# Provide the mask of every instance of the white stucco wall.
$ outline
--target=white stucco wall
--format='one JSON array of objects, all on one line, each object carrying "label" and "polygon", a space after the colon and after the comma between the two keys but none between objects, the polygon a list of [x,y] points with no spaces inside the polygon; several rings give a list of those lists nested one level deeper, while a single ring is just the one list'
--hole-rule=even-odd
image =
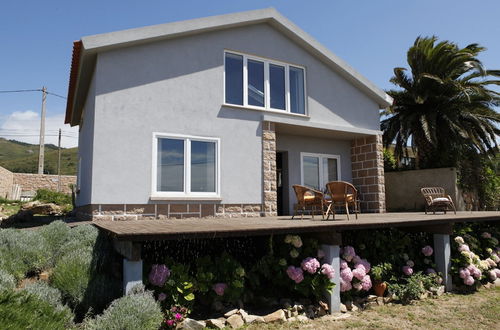
[{"label": "white stucco wall", "polygon": [[[378,108],[377,104],[318,60],[268,25],[257,25],[141,45],[107,52],[98,55],[95,76],[95,87],[96,91],[92,170],[91,204],[137,203],[148,203],[151,189],[152,145],[152,132],[159,132],[221,138],[221,194],[223,203],[262,203],[261,132],[261,111],[223,107],[223,50],[228,49],[306,66],[308,105],[311,122],[330,123],[337,126],[379,129]],[[345,154],[350,151],[347,140],[334,147],[338,142],[326,141],[322,144],[311,140],[313,145],[322,145],[321,150],[340,148],[339,153]],[[350,178],[350,168],[342,171],[345,180]],[[349,157],[342,157],[343,166],[349,166]],[[304,144],[303,149],[313,148]]]}]

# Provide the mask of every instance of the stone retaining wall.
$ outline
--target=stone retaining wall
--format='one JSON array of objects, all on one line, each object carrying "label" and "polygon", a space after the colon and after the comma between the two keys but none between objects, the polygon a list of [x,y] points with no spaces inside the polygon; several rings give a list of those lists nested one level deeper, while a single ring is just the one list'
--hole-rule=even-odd
[{"label": "stone retaining wall", "polygon": [[[50,190],[57,191],[58,185],[58,175],[47,175],[19,173],[13,173],[13,183],[21,185],[22,191],[35,191],[39,189],[46,189]],[[61,175],[61,192],[68,194],[71,194],[70,184],[76,185],[76,176]]]},{"label": "stone retaining wall", "polygon": [[12,190],[13,182],[13,173],[6,169],[2,167],[0,167],[0,197],[3,198],[9,198]]},{"label": "stone retaining wall", "polygon": [[146,220],[176,218],[187,218],[220,217],[226,218],[237,217],[257,217],[264,216],[263,206],[259,204],[224,204],[201,202],[188,202],[176,201],[175,203],[161,204],[97,204],[82,206],[76,208],[76,218],[83,220],[106,220],[110,221],[133,220]]}]

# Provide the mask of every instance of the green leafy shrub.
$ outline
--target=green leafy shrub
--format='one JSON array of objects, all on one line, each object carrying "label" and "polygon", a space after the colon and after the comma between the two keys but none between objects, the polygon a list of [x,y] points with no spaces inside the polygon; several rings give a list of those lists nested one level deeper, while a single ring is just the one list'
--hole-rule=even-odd
[{"label": "green leafy shrub", "polygon": [[46,302],[55,307],[62,306],[62,297],[61,292],[57,289],[50,286],[44,281],[38,281],[36,282],[30,283],[25,286],[24,290],[30,294],[37,296],[40,299]]},{"label": "green leafy shrub", "polygon": [[388,280],[388,278],[391,273],[392,269],[392,265],[389,263],[380,263],[376,265],[374,265],[371,269],[371,275],[374,280],[380,282]]},{"label": "green leafy shrub", "polygon": [[437,285],[436,281],[436,277],[431,275],[425,275],[419,272],[409,277],[403,279],[404,283],[390,283],[389,288],[390,292],[395,295],[403,304],[409,304],[411,301],[419,299],[426,291],[432,287]]},{"label": "green leafy shrub", "polygon": [[58,310],[48,303],[25,291],[13,292],[15,291],[0,291],[0,312],[1,328],[5,330],[30,329],[67,329],[71,324],[72,314],[67,310]]},{"label": "green leafy shrub", "polygon": [[16,281],[15,277],[10,274],[4,270],[0,269],[0,291],[5,290],[11,290],[15,288],[16,286]]},{"label": "green leafy shrub", "polygon": [[54,266],[56,259],[59,254],[62,247],[67,242],[70,237],[70,233],[72,230],[62,221],[56,221],[42,227],[37,231],[40,235],[45,241],[47,249],[47,253],[49,253],[50,261],[51,266]]},{"label": "green leafy shrub", "polygon": [[89,330],[105,330],[120,329],[124,330],[147,329],[155,330],[159,328],[163,319],[163,315],[160,307],[151,294],[147,292],[145,293],[132,294],[118,299],[112,302],[110,306],[100,315],[93,319],[87,319],[84,324],[84,329]]},{"label": "green leafy shrub", "polygon": [[34,198],[34,200],[37,200],[46,203],[53,203],[62,206],[69,205],[67,204],[71,205],[72,201],[70,195],[46,189],[38,189]]},{"label": "green leafy shrub", "polygon": [[18,280],[28,273],[33,272],[38,272],[46,268],[49,263],[49,257],[47,254],[47,248],[45,240],[35,231],[8,229],[0,229],[0,267],[8,272]]},{"label": "green leafy shrub", "polygon": [[91,251],[87,250],[76,250],[64,256],[56,265],[50,278],[52,286],[60,290],[64,296],[72,306],[76,306],[82,303],[90,280],[91,266],[92,256]]}]

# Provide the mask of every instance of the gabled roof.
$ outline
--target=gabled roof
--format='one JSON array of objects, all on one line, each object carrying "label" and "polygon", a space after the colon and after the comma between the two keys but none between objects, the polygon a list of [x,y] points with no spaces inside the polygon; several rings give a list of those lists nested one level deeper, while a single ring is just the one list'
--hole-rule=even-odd
[{"label": "gabled roof", "polygon": [[370,97],[382,108],[386,108],[392,104],[392,98],[355,70],[308,34],[286,18],[273,8],[263,9],[175,22],[89,36],[85,37],[74,43],[65,123],[69,123],[73,126],[79,124],[82,111],[94,68],[97,53],[114,49],[197,34],[206,32],[264,23],[269,24],[325,63],[342,76]]}]

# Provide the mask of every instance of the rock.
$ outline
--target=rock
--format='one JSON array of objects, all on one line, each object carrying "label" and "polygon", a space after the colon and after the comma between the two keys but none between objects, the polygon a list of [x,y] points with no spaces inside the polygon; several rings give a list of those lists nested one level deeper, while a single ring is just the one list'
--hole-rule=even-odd
[{"label": "rock", "polygon": [[445,292],[445,286],[439,286],[437,289],[437,291],[435,293],[436,296],[440,296],[444,294]]},{"label": "rock", "polygon": [[206,323],[202,321],[198,321],[193,319],[187,318],[181,323],[180,327],[181,329],[190,330],[200,330],[205,328],[206,327]]},{"label": "rock", "polygon": [[345,313],[348,311],[346,305],[342,303],[340,305],[340,312]]},{"label": "rock", "polygon": [[239,310],[237,309],[233,309],[229,311],[224,314],[224,317],[228,318],[229,317],[233,315],[238,313]]},{"label": "rock", "polygon": [[49,278],[49,272],[45,271],[39,274],[39,280],[43,281],[48,282]]},{"label": "rock", "polygon": [[332,313],[334,314],[327,315],[321,318],[322,321],[334,321],[344,319],[351,317],[351,314],[347,313]]},{"label": "rock", "polygon": [[32,201],[34,202],[29,202],[22,205],[21,210],[24,211],[29,211],[33,214],[48,215],[57,215],[62,214],[62,210],[61,207],[53,203],[43,203],[39,201]]},{"label": "rock", "polygon": [[241,309],[237,312],[242,316],[242,317],[244,321],[245,317],[248,317],[248,314],[245,310]]},{"label": "rock", "polygon": [[346,301],[346,307],[348,311],[350,311],[355,312],[359,310],[360,308],[358,304],[354,303],[351,301]]},{"label": "rock", "polygon": [[255,315],[249,315],[244,319],[245,323],[251,324],[249,323],[265,323],[265,321],[263,317]]},{"label": "rock", "polygon": [[279,322],[286,321],[286,317],[284,311],[281,309],[278,310],[265,316],[264,315],[264,320],[267,324],[268,323],[274,322],[281,321]]},{"label": "rock", "polygon": [[374,307],[374,306],[378,306],[377,302],[375,301],[369,301],[371,302],[367,302],[364,306],[364,309],[370,309]]},{"label": "rock", "polygon": [[318,314],[319,317],[324,316],[328,314],[329,306],[325,303],[321,301],[319,301],[319,305]]},{"label": "rock", "polygon": [[327,303],[322,301],[319,301],[319,303],[320,307],[321,307],[326,311],[330,310],[329,309],[329,307]]},{"label": "rock", "polygon": [[304,306],[300,304],[295,303],[292,310],[294,309],[298,312],[300,313],[304,311]]},{"label": "rock", "polygon": [[213,328],[222,329],[225,327],[226,322],[224,319],[224,321],[220,319],[210,319],[206,321],[206,322],[207,327]]},{"label": "rock", "polygon": [[238,328],[244,325],[244,322],[240,314],[234,314],[229,317],[228,317],[226,321],[228,325],[232,328]]},{"label": "rock", "polygon": [[375,295],[370,295],[365,299],[369,302],[376,301],[378,297]]},{"label": "rock", "polygon": [[393,297],[391,296],[387,296],[389,297],[384,297],[383,300],[384,300],[384,304],[387,304],[393,301]]},{"label": "rock", "polygon": [[384,304],[384,298],[382,297],[377,297],[377,300],[376,301],[379,306],[385,305]]},{"label": "rock", "polygon": [[298,321],[296,317],[291,317],[287,319],[287,322],[294,322]]},{"label": "rock", "polygon": [[427,292],[422,293],[420,297],[421,300],[427,299],[429,296],[430,292],[426,291]]},{"label": "rock", "polygon": [[497,278],[494,282],[495,287],[500,287],[500,278]]},{"label": "rock", "polygon": [[297,310],[296,310],[291,310],[291,316],[294,317],[300,314],[299,313]]},{"label": "rock", "polygon": [[283,309],[283,310],[285,314],[285,316],[287,319],[292,317],[292,311],[288,309]]},{"label": "rock", "polygon": [[296,317],[297,321],[302,322],[308,322],[309,320],[310,319],[303,315],[299,315],[297,316]]}]

